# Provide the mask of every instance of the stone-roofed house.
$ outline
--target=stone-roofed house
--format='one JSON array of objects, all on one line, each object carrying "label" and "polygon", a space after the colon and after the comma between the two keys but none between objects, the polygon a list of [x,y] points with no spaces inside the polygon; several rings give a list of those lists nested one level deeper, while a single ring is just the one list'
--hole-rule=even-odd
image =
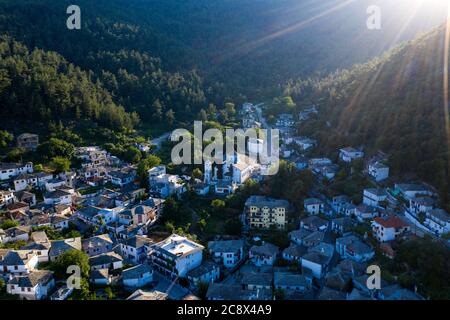
[{"label": "stone-roofed house", "polygon": [[325,284],[329,287],[341,291],[347,291],[351,288],[352,280],[355,277],[365,274],[366,270],[366,264],[358,263],[352,260],[346,259],[341,261],[338,265],[327,273],[325,277]]},{"label": "stone-roofed house", "polygon": [[60,204],[71,205],[72,203],[72,194],[69,192],[65,191],[61,189],[56,189],[55,191],[47,192],[44,195],[44,203],[48,205],[53,205]]},{"label": "stone-roofed house", "polygon": [[124,260],[129,261],[135,264],[142,263],[147,257],[149,250],[150,246],[154,244],[152,240],[145,236],[136,235],[120,243],[120,253]]},{"label": "stone-roofed house", "polygon": [[18,148],[22,148],[33,151],[36,150],[39,144],[39,137],[37,134],[29,133],[23,133],[16,137],[16,144]]},{"label": "stone-roofed house", "polygon": [[355,214],[356,217],[359,222],[363,222],[367,220],[373,219],[374,217],[378,216],[378,209],[375,207],[364,204],[360,204],[360,205],[356,207]]},{"label": "stone-roofed house", "polygon": [[24,172],[14,177],[13,182],[15,191],[20,191],[24,190],[28,188],[36,188],[43,189],[47,181],[53,179],[53,174],[44,172],[32,173],[28,172]]},{"label": "stone-roofed house", "polygon": [[52,228],[59,231],[69,228],[69,218],[66,217],[62,215],[53,215],[51,216],[50,217],[50,223]]},{"label": "stone-roofed house", "polygon": [[310,216],[305,218],[300,221],[300,228],[303,228],[310,231],[323,231],[327,230],[329,225],[329,221],[324,219],[317,216]]},{"label": "stone-roofed house", "polygon": [[365,243],[355,235],[351,234],[351,235],[346,236],[336,239],[336,245],[335,243],[337,253],[344,259],[350,259],[359,262],[363,262],[368,261],[374,257],[375,253],[374,249],[372,247]]},{"label": "stone-roofed house", "polygon": [[434,196],[435,192],[429,187],[423,184],[411,184],[407,183],[405,184],[401,183],[399,184],[395,184],[395,190],[399,190],[398,191],[404,198],[408,200],[419,196]]},{"label": "stone-roofed house", "polygon": [[92,256],[106,253],[112,251],[113,247],[113,242],[109,235],[107,234],[101,234],[103,235],[98,235],[82,241],[82,248],[85,253],[89,256]]},{"label": "stone-roofed house", "polygon": [[336,233],[342,235],[348,232],[353,228],[354,224],[351,218],[350,218],[346,216],[344,217],[343,217],[332,219],[331,224],[331,230]]},{"label": "stone-roofed house", "polygon": [[109,252],[107,253],[106,253],[90,257],[89,259],[89,263],[91,267],[91,270],[106,269],[116,270],[117,269],[121,269],[123,265],[123,258],[119,255],[113,252]]},{"label": "stone-roofed house", "polygon": [[154,290],[150,291],[146,291],[138,289],[129,296],[126,300],[139,300],[148,301],[163,300],[167,300],[169,296],[167,295],[169,294],[160,291]]},{"label": "stone-roofed house", "polygon": [[432,210],[435,204],[435,200],[433,198],[426,196],[422,196],[420,197],[416,197],[409,199],[409,206],[408,211],[417,217],[420,213],[424,214]]},{"label": "stone-roofed house", "polygon": [[384,201],[386,201],[388,195],[385,189],[381,188],[369,188],[363,190],[363,203],[366,205],[376,207],[380,206],[380,204]]},{"label": "stone-roofed house", "polygon": [[30,228],[26,226],[19,226],[10,228],[4,230],[4,237],[2,241],[4,243],[14,242],[21,241],[27,241],[29,240],[29,236]]},{"label": "stone-roofed house", "polygon": [[433,209],[426,213],[426,217],[424,223],[425,227],[426,226],[438,235],[442,235],[450,232],[450,216],[445,210],[437,208],[438,209]]},{"label": "stone-roofed house", "polygon": [[351,217],[355,215],[356,214],[356,210],[357,206],[352,203],[347,203],[343,205],[342,205],[341,209],[341,213],[345,215],[346,216]]},{"label": "stone-roofed house", "polygon": [[219,279],[220,275],[220,269],[218,265],[212,262],[208,261],[204,261],[201,265],[187,272],[186,276],[190,283],[192,288],[195,288],[200,283],[204,283],[208,284],[209,283],[214,282]]},{"label": "stone-roofed house", "polygon": [[154,208],[152,207],[147,206],[143,205],[138,205],[134,207],[129,209],[128,209],[121,213],[122,214],[127,214],[131,217],[132,223],[132,224],[137,225],[145,225],[153,223],[156,220],[157,214]]},{"label": "stone-roofed house", "polygon": [[122,187],[133,182],[136,176],[136,172],[134,169],[128,168],[127,168],[119,170],[115,170],[107,172],[106,177],[115,185]]},{"label": "stone-roofed house", "polygon": [[20,250],[0,249],[0,273],[11,274],[16,274],[20,275],[29,273],[35,270],[39,262],[38,255],[31,250]]},{"label": "stone-roofed house", "polygon": [[300,274],[295,273],[283,272],[274,272],[274,289],[280,289],[286,292],[293,291],[297,291],[302,292],[307,290],[310,286],[310,284],[306,277]]},{"label": "stone-roofed house", "polygon": [[124,270],[123,269],[122,276],[124,286],[129,287],[141,287],[145,286],[149,284],[153,281],[153,269],[148,263],[144,263]]},{"label": "stone-roofed house", "polygon": [[49,260],[49,250],[51,246],[51,243],[46,234],[44,231],[37,231],[32,233],[31,238],[32,242],[22,247],[21,246],[21,250],[30,250],[34,252],[34,253],[38,255],[38,261],[41,262],[48,262]]},{"label": "stone-roofed house", "polygon": [[257,266],[268,265],[273,265],[276,259],[279,252],[279,248],[278,247],[274,245],[269,243],[266,243],[260,246],[252,246],[249,251],[249,258],[252,263]]},{"label": "stone-roofed house", "polygon": [[322,200],[315,198],[308,198],[304,200],[304,207],[305,211],[309,214],[315,215],[321,213],[323,213],[324,209],[324,204]]},{"label": "stone-roofed house", "polygon": [[289,237],[292,243],[298,244],[299,245],[303,244],[303,239],[312,233],[313,232],[303,228],[300,228],[300,229],[292,231],[289,233]]},{"label": "stone-roofed house", "polygon": [[53,262],[54,261],[62,254],[70,250],[77,250],[81,251],[82,247],[81,242],[81,238],[79,237],[75,237],[77,238],[67,238],[69,239],[51,241],[51,247],[49,251],[49,260]]},{"label": "stone-roofed house", "polygon": [[307,247],[313,247],[319,244],[324,241],[326,236],[325,232],[317,231],[315,231],[308,235],[309,236],[304,237],[302,244]]},{"label": "stone-roofed house", "polygon": [[389,166],[381,162],[376,162],[368,165],[368,174],[373,177],[374,180],[378,182],[387,179],[389,176]]},{"label": "stone-roofed house", "polygon": [[282,252],[282,258],[288,261],[295,261],[299,262],[301,261],[301,257],[306,253],[307,249],[306,247],[302,245],[292,244],[287,248],[285,248]]},{"label": "stone-roofed house", "polygon": [[313,276],[319,279],[323,277],[333,257],[334,253],[334,246],[330,244],[325,243],[321,243],[321,244],[309,249],[308,253],[302,257],[301,262],[302,269],[309,269]]},{"label": "stone-roofed house", "polygon": [[4,163],[0,162],[0,180],[8,180],[14,177],[24,173],[33,173],[33,163],[29,162],[28,162],[24,164],[8,163]]},{"label": "stone-roofed house", "polygon": [[36,205],[36,197],[34,193],[24,190],[22,190],[14,193],[14,197],[17,202],[20,202],[28,204],[31,208],[32,207]]},{"label": "stone-roofed house", "polygon": [[257,272],[247,272],[242,275],[241,283],[244,288],[250,290],[271,290],[273,281],[273,273]]},{"label": "stone-roofed house", "polygon": [[13,192],[12,191],[0,190],[0,209],[11,204],[15,201],[15,197]]},{"label": "stone-roofed house", "polygon": [[364,157],[364,152],[360,150],[351,147],[341,148],[340,151],[339,158],[343,161],[349,163],[353,161],[354,160]]},{"label": "stone-roofed house", "polygon": [[99,285],[107,285],[111,283],[112,277],[109,272],[109,268],[103,268],[99,269],[95,269],[91,271],[90,277],[89,281],[94,284]]},{"label": "stone-roofed house", "polygon": [[7,293],[14,295],[18,295],[22,298],[28,300],[40,300],[46,298],[51,290],[55,284],[53,277],[53,273],[51,271],[43,270],[35,271],[28,274],[19,276],[15,276],[10,279],[7,284]]},{"label": "stone-roofed house", "polygon": [[244,244],[243,240],[219,240],[217,241],[212,241],[208,242],[208,252],[212,255],[212,259],[217,263],[222,264],[226,268],[232,268],[236,266],[243,258],[244,251]]}]

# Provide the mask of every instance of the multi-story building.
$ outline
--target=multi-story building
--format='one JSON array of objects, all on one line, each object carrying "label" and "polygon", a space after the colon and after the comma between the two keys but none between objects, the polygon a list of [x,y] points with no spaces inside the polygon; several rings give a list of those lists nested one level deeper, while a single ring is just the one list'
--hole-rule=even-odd
[{"label": "multi-story building", "polygon": [[429,210],[431,211],[427,212],[426,217],[424,224],[437,234],[440,235],[445,234],[450,232],[450,216],[445,210],[437,208],[438,209]]},{"label": "multi-story building", "polygon": [[152,258],[155,268],[160,272],[166,276],[173,279],[179,277],[184,277],[187,272],[201,265],[202,261],[202,252],[204,248],[203,246],[182,236],[173,233],[171,236],[153,246]]},{"label": "multi-story building", "polygon": [[386,200],[387,198],[387,193],[384,189],[380,188],[381,189],[373,188],[367,188],[369,189],[364,189],[363,194],[363,203],[366,205],[376,207],[380,206],[380,203]]},{"label": "multi-story building", "polygon": [[221,263],[224,267],[229,268],[235,267],[243,258],[243,252],[244,244],[243,240],[221,240],[217,241],[212,241],[208,242],[208,250],[212,257],[217,263]]},{"label": "multi-story building", "polygon": [[284,228],[287,223],[287,215],[289,208],[289,203],[287,200],[275,199],[263,196],[250,196],[245,203],[245,215],[247,224],[252,228],[269,228],[273,226],[277,228]]},{"label": "multi-story building", "polygon": [[386,218],[376,217],[372,222],[372,230],[375,237],[379,242],[385,242],[395,240],[399,236],[404,233],[410,230],[410,226],[408,224],[398,217],[390,217]]},{"label": "multi-story building", "polygon": [[76,157],[83,160],[82,167],[85,168],[92,168],[106,165],[109,163],[108,159],[108,155],[107,151],[103,150],[97,146],[90,146],[88,147],[78,147],[76,153]]},{"label": "multi-story building", "polygon": [[14,201],[14,196],[13,192],[0,190],[0,208],[7,206],[13,203]]},{"label": "multi-story building", "polygon": [[25,164],[5,163],[0,163],[0,180],[7,180],[17,176],[24,173],[33,173],[33,163],[29,162]]},{"label": "multi-story building", "polygon": [[339,158],[343,161],[349,163],[353,161],[354,160],[362,158],[364,156],[364,152],[363,152],[360,150],[351,147],[341,148],[340,151]]},{"label": "multi-story building", "polygon": [[18,136],[16,140],[17,146],[17,147],[22,148],[24,148],[30,150],[36,150],[39,144],[39,136],[36,134],[27,133],[23,133]]},{"label": "multi-story building", "polygon": [[386,165],[380,162],[377,162],[369,164],[368,169],[368,174],[373,177],[376,182],[381,181],[387,179],[389,176],[389,167]]}]

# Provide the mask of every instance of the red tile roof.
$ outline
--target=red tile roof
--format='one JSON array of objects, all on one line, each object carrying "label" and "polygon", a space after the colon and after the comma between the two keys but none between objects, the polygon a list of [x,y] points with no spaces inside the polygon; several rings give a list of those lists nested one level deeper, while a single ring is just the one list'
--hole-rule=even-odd
[{"label": "red tile roof", "polygon": [[401,219],[397,217],[390,217],[386,219],[385,218],[377,217],[373,220],[377,223],[381,225],[385,228],[398,228],[407,227],[408,225]]}]

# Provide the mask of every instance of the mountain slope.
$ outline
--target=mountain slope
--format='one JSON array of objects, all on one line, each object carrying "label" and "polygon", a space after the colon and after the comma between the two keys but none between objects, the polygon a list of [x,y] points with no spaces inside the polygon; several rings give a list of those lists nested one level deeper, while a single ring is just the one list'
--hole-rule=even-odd
[{"label": "mountain slope", "polygon": [[448,125],[450,121],[448,102],[444,103],[444,73],[445,31],[442,27],[399,47],[381,57],[366,64],[357,66],[350,70],[339,72],[319,81],[300,81],[289,84],[284,93],[293,95],[295,99],[304,103],[319,103],[321,116],[301,129],[304,133],[313,134],[320,138],[322,150],[333,150],[346,145],[364,145],[369,153],[378,149],[390,153],[390,164],[395,174],[416,173],[423,179],[434,184],[442,192],[444,203],[449,204],[450,178],[449,168],[450,134]]},{"label": "mountain slope", "polygon": [[115,104],[110,94],[98,83],[92,82],[90,75],[69,63],[60,55],[54,52],[48,52],[37,49],[29,51],[27,47],[13,40],[6,38],[0,38],[0,116],[2,123],[9,122],[19,126],[23,121],[46,122],[57,120],[90,120],[104,126],[117,130],[130,129],[139,122],[138,115],[126,113],[122,107]]},{"label": "mountain slope", "polygon": [[[68,60],[85,69],[99,68],[110,71],[108,64],[89,59],[101,52],[135,51],[161,60],[161,69],[170,72],[190,73],[194,69],[207,82],[199,93],[199,82],[188,75],[184,92],[188,95],[187,101],[178,97],[167,99],[163,104],[172,104],[176,114],[183,104],[193,107],[206,102],[202,94],[217,104],[222,103],[225,98],[237,99],[240,93],[255,99],[271,97],[287,79],[319,73],[323,74],[369,60],[403,40],[412,38],[419,32],[427,31],[443,21],[446,15],[443,3],[438,8],[424,5],[417,10],[416,5],[420,0],[401,1],[383,0],[227,0],[223,1],[199,0],[77,0],[82,12],[82,29],[74,32],[65,28],[65,10],[72,2],[68,0],[53,1],[49,0],[2,0],[0,4],[0,30],[32,47],[38,47],[59,52]],[[366,28],[367,10],[368,5],[379,5],[382,10],[382,30],[372,31]],[[150,104],[147,99],[131,100],[127,108]],[[165,93],[151,87],[152,97],[164,100]],[[172,81],[163,77],[160,81],[167,83]],[[124,69],[129,71],[123,61]]]}]

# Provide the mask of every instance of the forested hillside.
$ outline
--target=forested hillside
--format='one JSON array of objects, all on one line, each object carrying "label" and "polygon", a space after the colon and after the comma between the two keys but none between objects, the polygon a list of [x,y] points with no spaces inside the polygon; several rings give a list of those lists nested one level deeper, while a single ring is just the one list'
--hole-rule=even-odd
[{"label": "forested hillside", "polygon": [[20,126],[20,122],[27,121],[47,122],[54,120],[91,120],[103,126],[118,130],[131,129],[140,121],[136,113],[128,113],[120,106],[114,103],[108,91],[103,88],[99,82],[93,82],[90,74],[69,63],[59,54],[36,49],[31,51],[25,46],[13,40],[3,37],[0,41],[0,115],[2,122],[9,121],[12,126]]},{"label": "forested hillside", "polygon": [[364,146],[369,153],[379,149],[389,153],[392,171],[397,174],[416,173],[423,179],[433,184],[441,191],[445,203],[449,203],[450,180],[449,165],[449,150],[450,146],[448,102],[444,104],[444,73],[445,31],[443,27],[403,45],[375,60],[363,65],[356,66],[349,70],[336,73],[319,81],[311,80],[300,80],[289,84],[285,90],[285,95],[290,95],[301,104],[317,103],[320,110],[319,118],[303,126],[300,131],[318,137],[321,142],[319,147],[323,150],[335,150],[345,145]]},{"label": "forested hillside", "polygon": [[[332,0],[229,0],[222,1],[200,0],[79,0],[76,4],[81,7],[82,29],[74,31],[66,29],[66,8],[73,2],[66,0],[2,0],[0,4],[0,30],[30,46],[57,51],[71,62],[85,69],[96,70],[96,76],[101,77],[100,71],[111,72],[118,82],[118,99],[122,99],[126,108],[148,108],[158,98],[162,104],[164,114],[171,108],[176,114],[185,112],[185,104],[196,110],[207,100],[220,106],[227,98],[239,102],[240,95],[259,100],[279,93],[279,89],[288,79],[315,74],[323,74],[369,60],[403,40],[413,38],[419,32],[427,31],[441,23],[446,16],[446,11],[423,6],[418,11],[415,5],[408,6],[391,0],[360,0],[356,1]],[[366,28],[367,7],[376,4],[382,9],[382,30],[372,31]],[[133,96],[123,98],[122,91],[129,88],[133,90]],[[115,61],[112,67],[109,63],[112,56]]]}]

